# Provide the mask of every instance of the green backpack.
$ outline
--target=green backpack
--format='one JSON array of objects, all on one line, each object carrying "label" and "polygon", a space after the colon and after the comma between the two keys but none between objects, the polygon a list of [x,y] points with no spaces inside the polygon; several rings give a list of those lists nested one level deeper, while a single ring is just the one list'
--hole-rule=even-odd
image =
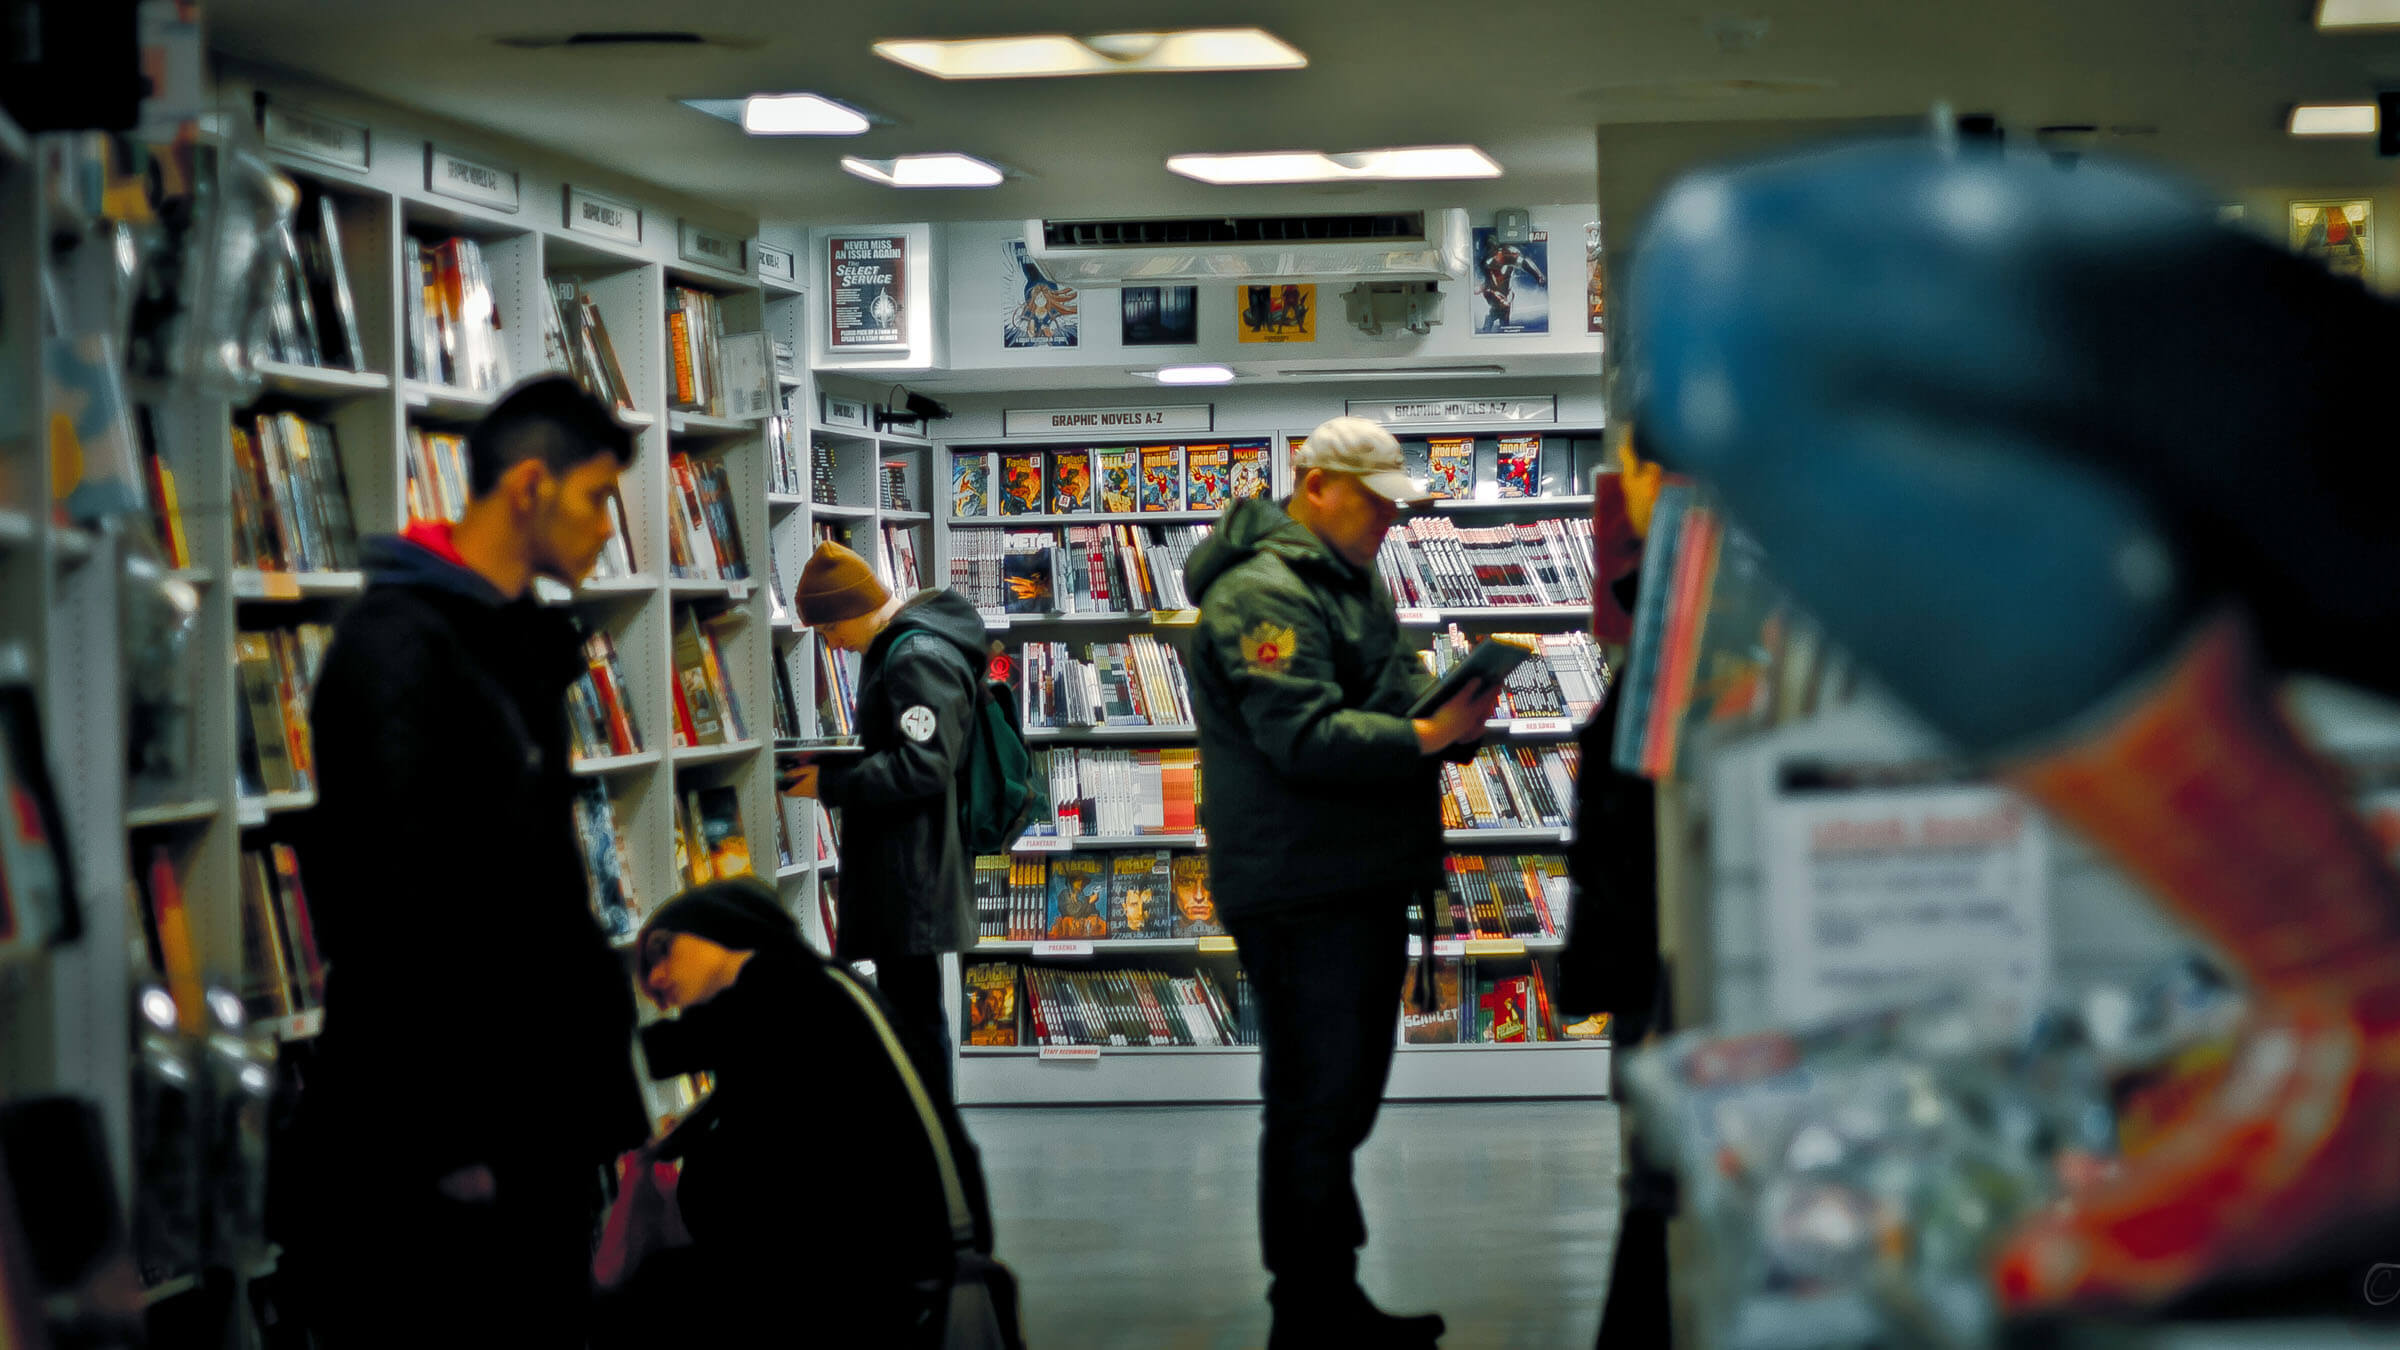
[{"label": "green backpack", "polygon": [[959,768],[962,838],[973,856],[1007,853],[1033,820],[1046,785],[1036,781],[1033,757],[1021,729],[1014,692],[1004,680],[983,679],[965,756]]}]

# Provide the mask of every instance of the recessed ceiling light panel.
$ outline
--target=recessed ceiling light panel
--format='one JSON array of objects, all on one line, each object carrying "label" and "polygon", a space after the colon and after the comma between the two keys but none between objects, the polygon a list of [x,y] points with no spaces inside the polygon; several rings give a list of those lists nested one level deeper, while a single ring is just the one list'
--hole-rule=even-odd
[{"label": "recessed ceiling light panel", "polygon": [[1414,181],[1499,178],[1501,167],[1481,150],[1470,145],[1406,147],[1330,154],[1316,151],[1289,151],[1240,154],[1191,154],[1171,156],[1165,164],[1172,173],[1217,185],[1283,184],[1352,181]]},{"label": "recessed ceiling light panel", "polygon": [[1298,69],[1308,64],[1304,53],[1257,27],[1159,32],[1108,33],[1087,36],[1037,35],[946,40],[888,40],[875,43],[872,50],[889,60],[943,79],[987,79],[1137,73]]},{"label": "recessed ceiling light panel", "polygon": [[2318,0],[2316,26],[2322,30],[2349,30],[2400,27],[2400,0]]},{"label": "recessed ceiling light panel", "polygon": [[2301,104],[2293,107],[2288,124],[2288,133],[2295,137],[2371,137],[2377,133],[2379,122],[2378,105],[2373,102]]},{"label": "recessed ceiling light panel", "polygon": [[871,160],[853,156],[842,157],[841,168],[855,176],[899,188],[977,188],[998,186],[1005,177],[999,168],[975,157],[954,153],[939,153],[903,156],[887,160]]},{"label": "recessed ceiling light panel", "polygon": [[845,136],[862,134],[869,129],[869,120],[855,109],[813,93],[790,93],[782,94],[753,94],[743,101],[741,123],[745,131],[754,136]]}]

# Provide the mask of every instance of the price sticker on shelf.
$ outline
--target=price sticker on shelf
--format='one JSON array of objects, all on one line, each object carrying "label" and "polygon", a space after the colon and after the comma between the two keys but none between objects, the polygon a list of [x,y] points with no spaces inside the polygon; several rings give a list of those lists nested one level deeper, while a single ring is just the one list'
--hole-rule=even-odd
[{"label": "price sticker on shelf", "polygon": [[1509,723],[1511,734],[1518,736],[1554,735],[1571,733],[1575,728],[1571,718],[1521,718]]},{"label": "price sticker on shelf", "polygon": [[1402,608],[1397,610],[1397,619],[1400,624],[1406,626],[1439,626],[1440,620],[1439,611],[1431,608]]},{"label": "price sticker on shelf", "polygon": [[1033,955],[1040,957],[1088,958],[1094,956],[1094,944],[1089,941],[1043,941],[1033,944]]},{"label": "price sticker on shelf", "polygon": [[1046,1062],[1096,1062],[1101,1058],[1102,1048],[1095,1046],[1046,1046],[1039,1049],[1039,1060]]},{"label": "price sticker on shelf", "polygon": [[1073,840],[1059,836],[1037,836],[1030,835],[1019,838],[1012,851],[1020,853],[1072,852]]}]

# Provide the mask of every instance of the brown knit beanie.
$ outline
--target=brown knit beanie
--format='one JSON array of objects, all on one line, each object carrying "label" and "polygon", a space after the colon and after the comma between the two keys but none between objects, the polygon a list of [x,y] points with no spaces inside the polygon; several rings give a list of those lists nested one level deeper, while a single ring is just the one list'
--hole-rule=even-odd
[{"label": "brown knit beanie", "polygon": [[801,623],[812,627],[871,614],[888,601],[890,595],[861,556],[836,542],[821,542],[801,572],[794,598]]}]

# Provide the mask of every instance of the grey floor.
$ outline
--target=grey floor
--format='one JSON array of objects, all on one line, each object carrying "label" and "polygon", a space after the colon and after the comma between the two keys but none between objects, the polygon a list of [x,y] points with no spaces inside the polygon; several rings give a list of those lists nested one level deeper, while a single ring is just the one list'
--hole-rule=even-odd
[{"label": "grey floor", "polygon": [[[1001,1256],[1022,1281],[1028,1350],[1140,1347],[1144,1350],[1233,1350],[1264,1346],[1268,1321],[1254,1224],[1256,1107],[970,1108],[990,1187]],[[1438,1310],[1450,1322],[1444,1350],[1583,1350],[1593,1342],[1615,1231],[1618,1159],[1616,1110],[1603,1102],[1390,1104],[1359,1159],[1358,1176],[1371,1238],[1362,1258],[1361,1281],[1378,1302],[1396,1311]]]}]

